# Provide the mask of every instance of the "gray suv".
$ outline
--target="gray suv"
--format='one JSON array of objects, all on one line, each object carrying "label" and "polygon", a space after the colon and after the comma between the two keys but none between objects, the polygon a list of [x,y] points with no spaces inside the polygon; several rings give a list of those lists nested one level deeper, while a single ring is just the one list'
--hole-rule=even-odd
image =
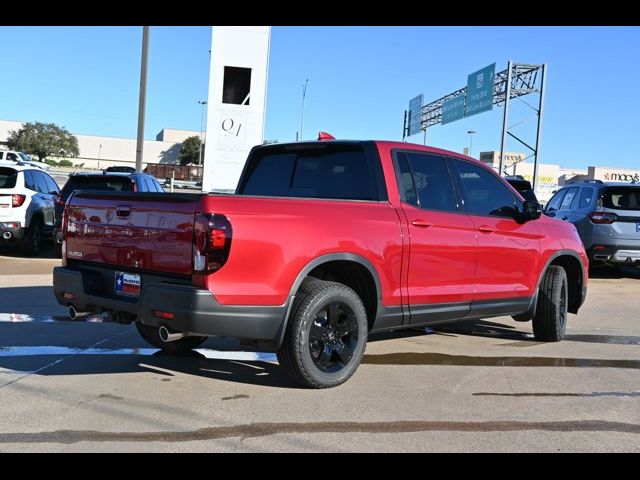
[{"label": "gray suv", "polygon": [[634,183],[604,182],[597,180],[571,182],[565,186],[552,197],[545,207],[544,211],[545,215],[567,221],[574,224],[582,240],[591,263],[605,263],[611,265],[634,264],[640,267],[640,184]]}]

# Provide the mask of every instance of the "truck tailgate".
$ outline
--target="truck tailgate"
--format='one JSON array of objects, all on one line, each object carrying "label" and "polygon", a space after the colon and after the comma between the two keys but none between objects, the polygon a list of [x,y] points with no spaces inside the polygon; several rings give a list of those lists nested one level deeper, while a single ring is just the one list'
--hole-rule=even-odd
[{"label": "truck tailgate", "polygon": [[68,219],[65,235],[66,247],[66,256],[68,260],[88,262],[134,269],[185,275],[192,274],[192,251],[194,218],[199,198],[199,194],[132,193],[90,192],[76,192],[66,206]]}]

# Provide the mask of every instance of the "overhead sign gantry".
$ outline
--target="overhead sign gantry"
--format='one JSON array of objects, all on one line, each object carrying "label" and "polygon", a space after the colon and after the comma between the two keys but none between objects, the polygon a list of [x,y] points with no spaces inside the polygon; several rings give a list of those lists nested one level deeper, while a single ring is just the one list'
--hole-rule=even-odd
[{"label": "overhead sign gantry", "polygon": [[[439,124],[447,124],[492,109],[494,105],[503,105],[504,109],[501,142],[499,172],[504,174],[504,151],[507,134],[529,149],[534,160],[533,189],[536,185],[540,139],[542,120],[546,70],[547,64],[526,64],[509,61],[506,69],[495,73],[495,63],[468,75],[467,85],[432,102],[422,105],[420,119],[420,130],[426,132],[427,128]],[[535,142],[526,142],[509,130],[522,122],[508,127],[508,113],[511,100],[533,93],[539,93],[538,107],[525,103],[536,112],[537,124]],[[407,111],[406,110],[403,131],[403,140],[409,135],[417,132],[409,128]]]}]

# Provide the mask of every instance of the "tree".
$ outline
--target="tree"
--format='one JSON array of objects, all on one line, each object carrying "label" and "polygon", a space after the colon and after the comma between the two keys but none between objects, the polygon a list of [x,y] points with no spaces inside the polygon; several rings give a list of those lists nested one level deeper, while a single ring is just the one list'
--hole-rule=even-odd
[{"label": "tree", "polygon": [[179,158],[181,165],[194,164],[200,164],[200,157],[201,153],[200,150],[202,144],[202,151],[204,147],[201,142],[200,136],[192,136],[185,139],[182,144],[180,153]]},{"label": "tree", "polygon": [[79,151],[77,138],[64,128],[51,123],[45,123],[39,122],[31,123],[25,123],[22,128],[16,131],[10,131],[7,140],[7,144],[10,149],[21,151],[37,156],[42,163],[48,156],[66,157],[78,157]]}]

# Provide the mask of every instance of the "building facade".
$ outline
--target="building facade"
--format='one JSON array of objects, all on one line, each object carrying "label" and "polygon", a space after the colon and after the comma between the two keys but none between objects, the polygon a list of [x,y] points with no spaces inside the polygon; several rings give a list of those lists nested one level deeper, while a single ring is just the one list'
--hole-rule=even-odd
[{"label": "building facade", "polygon": [[[77,139],[80,153],[78,157],[68,159],[76,165],[91,169],[101,169],[115,165],[135,167],[136,145],[136,138],[127,138],[74,134]],[[155,140],[145,140],[143,155],[143,168],[149,163],[172,164],[178,163],[182,141],[191,136],[200,136],[200,132],[195,131],[170,129],[165,128],[158,133]],[[7,149],[6,143],[10,131],[19,130],[25,122],[0,120],[0,148]],[[55,157],[51,158],[55,160],[61,160]]]}]

